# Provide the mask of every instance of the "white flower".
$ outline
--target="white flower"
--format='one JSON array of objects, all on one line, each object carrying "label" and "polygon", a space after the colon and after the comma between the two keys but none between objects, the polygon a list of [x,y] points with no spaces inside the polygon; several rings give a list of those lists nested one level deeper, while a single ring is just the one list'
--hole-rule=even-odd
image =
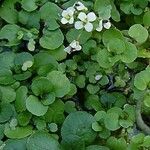
[{"label": "white flower", "polygon": [[29,68],[32,67],[33,63],[32,61],[27,61],[23,63],[22,70],[25,71]]},{"label": "white flower", "polygon": [[84,4],[79,1],[75,3],[74,6],[78,11],[83,11],[81,10],[87,11],[88,9],[88,8],[84,6]]},{"label": "white flower", "polygon": [[74,22],[74,15],[75,9],[72,7],[70,7],[65,10],[63,10],[62,15],[63,19],[62,17],[61,22],[63,24],[68,24],[66,23],[73,24]]},{"label": "white flower", "polygon": [[102,32],[103,26],[105,29],[109,29],[111,26],[111,22],[108,20],[100,20],[99,22],[99,26],[95,29],[100,32],[101,30]]},{"label": "white flower", "polygon": [[96,75],[95,78],[96,81],[100,80],[102,77],[102,75]]},{"label": "white flower", "polygon": [[79,30],[79,29],[86,28],[84,29],[88,32],[91,32],[93,29],[93,25],[94,24],[90,23],[96,20],[96,16],[94,12],[91,12],[87,14],[83,13],[85,12],[80,12],[78,16],[78,19],[80,19],[80,21],[75,22],[75,28]]},{"label": "white flower", "polygon": [[76,51],[80,51],[82,48],[80,44],[78,43],[80,42],[75,40],[71,42],[69,46],[64,49],[64,51],[65,51],[69,54],[71,54],[71,52]]}]

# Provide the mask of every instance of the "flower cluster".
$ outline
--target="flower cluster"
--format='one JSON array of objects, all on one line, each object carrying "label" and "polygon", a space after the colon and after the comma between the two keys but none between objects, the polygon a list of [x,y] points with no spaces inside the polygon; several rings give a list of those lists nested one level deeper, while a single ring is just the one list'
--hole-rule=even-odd
[{"label": "flower cluster", "polygon": [[[62,15],[61,23],[63,24],[67,24],[74,25],[75,29],[80,30],[80,29],[84,29],[88,32],[93,32],[91,31],[96,30],[98,32],[100,32],[104,29],[102,28],[109,29],[111,26],[111,22],[108,20],[104,20],[99,17],[98,18],[94,12],[88,12],[88,8],[82,3],[81,2],[77,2],[72,6],[70,7],[65,10],[63,10]],[[63,50],[69,54],[70,54],[75,51],[80,51],[82,47],[80,46],[79,41],[75,40],[71,42],[69,46]]]},{"label": "flower cluster", "polygon": [[111,27],[111,24],[109,20],[104,20],[99,17],[98,18],[94,12],[88,12],[88,8],[84,6],[84,4],[80,2],[76,2],[72,7],[70,7],[65,10],[63,10],[62,15],[61,23],[64,24],[74,24],[74,26],[77,30],[84,29],[88,32],[92,32],[94,30],[94,23],[97,23],[98,25],[95,29],[95,30],[99,32],[102,31],[103,28],[108,29]]},{"label": "flower cluster", "polygon": [[80,51],[82,48],[79,43],[80,42],[75,40],[71,42],[69,46],[64,49],[64,51],[65,51],[69,54],[71,54],[71,52],[78,51]]}]

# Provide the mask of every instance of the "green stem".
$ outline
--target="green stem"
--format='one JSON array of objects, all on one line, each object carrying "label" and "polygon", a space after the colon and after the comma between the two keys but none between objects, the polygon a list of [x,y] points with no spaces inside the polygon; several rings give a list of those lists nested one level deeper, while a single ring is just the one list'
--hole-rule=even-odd
[{"label": "green stem", "polygon": [[150,135],[150,127],[147,125],[145,123],[142,118],[141,112],[142,102],[143,101],[139,100],[137,101],[136,110],[136,119],[138,127],[146,134]]}]

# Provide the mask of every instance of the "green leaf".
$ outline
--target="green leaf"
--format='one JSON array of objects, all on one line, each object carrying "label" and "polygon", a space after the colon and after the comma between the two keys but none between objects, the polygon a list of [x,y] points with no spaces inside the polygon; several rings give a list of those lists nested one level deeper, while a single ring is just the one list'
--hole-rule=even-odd
[{"label": "green leaf", "polygon": [[0,84],[4,85],[13,84],[15,81],[13,77],[12,72],[11,70],[5,68],[1,68],[0,71]]},{"label": "green leaf", "polygon": [[75,80],[76,85],[80,88],[84,88],[85,86],[85,81],[86,79],[84,75],[78,75]]},{"label": "green leaf", "polygon": [[100,89],[98,85],[96,85],[88,84],[87,87],[87,89],[90,94],[96,94]]},{"label": "green leaf", "polygon": [[60,17],[61,10],[56,4],[51,2],[48,2],[44,4],[40,9],[41,19],[42,19],[46,20],[50,18],[51,19],[59,19]]},{"label": "green leaf", "polygon": [[68,43],[70,43],[74,40],[78,40],[80,44],[82,44],[86,43],[87,40],[91,37],[92,33],[91,32],[87,32],[83,30],[80,30],[72,29],[68,31],[66,35],[66,36]]},{"label": "green leaf", "polygon": [[54,57],[52,57],[49,53],[43,52],[41,52],[35,55],[34,56],[34,66],[33,66],[37,71],[37,73],[41,76],[43,76],[48,75],[46,74],[53,70],[56,70],[58,66],[58,62],[56,61]]},{"label": "green leaf", "polygon": [[56,132],[58,129],[58,128],[57,124],[54,123],[50,123],[48,126],[50,131],[52,132]]},{"label": "green leaf", "polygon": [[2,97],[1,101],[5,103],[9,103],[14,101],[16,98],[16,93],[14,89],[9,86],[0,86],[0,90],[2,93]]},{"label": "green leaf", "polygon": [[94,122],[93,124],[92,122],[92,129],[97,132],[102,131],[102,127],[100,126],[98,122]]},{"label": "green leaf", "polygon": [[71,101],[67,101],[65,104],[65,112],[69,113],[77,111],[76,110],[75,106],[76,106],[75,102]]},{"label": "green leaf", "polygon": [[14,41],[18,41],[17,36],[18,36],[17,33],[21,30],[19,26],[14,24],[15,25],[11,24],[13,25],[10,24],[8,24],[4,26],[0,31],[0,39],[6,39],[10,42]]},{"label": "green leaf", "polygon": [[32,135],[33,130],[32,132],[32,127],[31,126],[21,127],[16,127],[15,129],[11,129],[9,126],[9,124],[6,124],[5,127],[4,133],[6,137],[13,139],[19,139],[24,138],[30,135],[31,133]]},{"label": "green leaf", "polygon": [[16,150],[26,150],[26,138],[22,138],[24,139],[9,139],[4,143],[7,145],[5,145],[3,150],[11,150],[9,149]]},{"label": "green leaf", "polygon": [[54,122],[58,124],[62,124],[65,118],[64,115],[64,109],[65,105],[64,102],[59,99],[60,100],[55,100],[55,102],[49,106],[49,108],[47,112],[44,117],[45,117],[45,121],[49,123],[50,122]]},{"label": "green leaf", "polygon": [[62,72],[58,71],[53,71],[51,72],[47,75],[47,76],[51,83],[53,87],[53,92],[55,93],[56,97],[62,97],[66,95],[68,92],[69,94],[70,88],[70,81],[68,79]]},{"label": "green leaf", "polygon": [[110,137],[107,141],[107,146],[113,150],[126,150],[127,148],[127,144],[124,138],[122,138],[118,139],[114,137]]},{"label": "green leaf", "polygon": [[30,95],[26,100],[26,106],[27,110],[33,114],[34,115],[38,116],[42,116],[47,112],[48,108],[48,106],[44,106],[38,99],[38,98],[32,95]]},{"label": "green leaf", "polygon": [[23,112],[18,114],[17,119],[19,125],[22,126],[27,126],[29,123],[32,116],[32,114],[30,112],[26,111]]},{"label": "green leaf", "polygon": [[105,116],[104,121],[105,127],[109,130],[114,131],[120,128],[119,121],[118,122],[119,116],[117,113],[109,113]]},{"label": "green leaf", "polygon": [[18,53],[15,58],[14,63],[15,61],[15,65],[19,66],[23,67],[22,66],[26,61],[30,61],[34,62],[34,58],[33,57],[30,53],[26,52],[20,52],[22,53]]},{"label": "green leaf", "polygon": [[67,54],[64,50],[65,47],[63,45],[58,48],[54,50],[50,50],[47,52],[51,55],[58,61],[64,60],[67,56]]},{"label": "green leaf", "polygon": [[104,146],[95,145],[91,145],[87,147],[86,146],[86,150],[108,150],[110,149]]},{"label": "green leaf", "polygon": [[113,66],[114,64],[115,63],[109,60],[111,59],[108,59],[112,56],[111,55],[106,49],[102,49],[101,51],[101,48],[97,54],[97,61],[101,67],[105,68],[109,68]]},{"label": "green leaf", "polygon": [[39,41],[41,46],[46,49],[53,49],[51,50],[56,49],[63,44],[64,38],[63,34],[60,29],[55,30],[53,31],[45,30],[44,28],[43,32],[43,36],[39,39],[41,40]]},{"label": "green leaf", "polygon": [[90,114],[86,113],[88,112],[80,111],[76,111],[78,112],[74,112],[68,115],[65,120],[63,124],[61,129],[61,133],[63,141],[67,142],[68,141],[77,142],[75,141],[79,139],[84,142],[86,143],[84,144],[88,144],[92,142],[93,142],[96,136],[95,132],[93,131],[91,127],[92,127],[92,123],[95,121],[94,117]]},{"label": "green leaf", "polygon": [[144,141],[142,145],[143,146],[147,148],[149,148],[150,146],[150,136],[145,136]]},{"label": "green leaf", "polygon": [[100,122],[104,122],[103,121],[106,115],[106,112],[104,111],[97,111],[95,115],[94,114],[94,119],[95,117],[96,121]]},{"label": "green leaf", "polygon": [[125,46],[125,42],[122,40],[115,38],[113,39],[111,39],[108,44],[107,47],[109,52],[112,52],[116,54],[120,54],[124,52],[126,48]]},{"label": "green leaf", "polygon": [[34,11],[36,9],[37,9],[38,6],[36,4],[36,0],[22,0],[21,3],[23,9],[29,12]]},{"label": "green leaf", "polygon": [[145,106],[150,107],[150,95],[146,95],[144,98],[144,102]]},{"label": "green leaf", "polygon": [[100,17],[101,18],[105,20],[109,19],[111,16],[111,11],[112,7],[110,1],[111,0],[104,0],[106,1],[100,0],[96,0],[94,5],[94,9],[97,13],[98,11],[98,13]]},{"label": "green leaf", "polygon": [[32,150],[36,149],[37,150],[42,150],[40,149],[45,150],[49,150],[47,149],[56,150],[60,150],[60,146],[57,140],[55,139],[49,134],[45,132],[41,132],[43,131],[39,132],[36,132],[28,138],[27,143],[27,150]]},{"label": "green leaf", "polygon": [[1,103],[0,108],[0,123],[4,123],[4,122],[8,121],[13,114],[12,106],[8,103]]},{"label": "green leaf", "polygon": [[149,11],[145,12],[145,13],[143,17],[143,22],[145,26],[149,27],[150,25],[150,11]]},{"label": "green leaf", "polygon": [[14,67],[14,62],[15,56],[16,54],[12,52],[4,52],[0,54],[0,64],[1,68],[5,68],[4,67],[9,69]]},{"label": "green leaf", "polygon": [[126,63],[130,63],[134,61],[137,57],[137,49],[135,45],[129,42],[126,42],[125,44],[126,48],[124,52],[121,56],[121,60]]},{"label": "green leaf", "polygon": [[119,39],[124,41],[124,38],[121,32],[118,30],[114,28],[107,30],[103,33],[102,40],[105,46],[107,46],[107,45],[111,40],[115,39]]},{"label": "green leaf", "polygon": [[47,94],[43,96],[42,103],[45,105],[49,105],[53,103],[54,103],[55,99],[56,99],[55,95],[56,94],[52,92],[52,93]]},{"label": "green leaf", "polygon": [[137,42],[141,44],[145,42],[146,41],[148,37],[148,33],[147,29],[143,27],[143,26],[139,24],[134,24],[136,25],[131,26],[128,32],[129,36],[136,40]]},{"label": "green leaf", "polygon": [[18,112],[22,112],[26,110],[26,101],[28,90],[26,86],[22,86],[18,88],[16,92],[16,96],[15,107],[17,111]]},{"label": "green leaf", "polygon": [[0,17],[6,21],[7,22],[11,24],[13,24],[17,23],[17,11],[14,7],[14,3],[18,0],[6,0],[8,1],[4,1],[2,4],[3,7],[0,8]]},{"label": "green leaf", "polygon": [[146,70],[142,71],[140,73],[136,74],[135,78],[134,79],[134,85],[137,89],[141,90],[141,91],[146,89],[148,84],[150,80],[149,78],[150,74],[150,72]]},{"label": "green leaf", "polygon": [[50,93],[52,90],[52,85],[50,81],[45,77],[39,77],[35,79],[34,79],[31,85],[32,92],[37,96],[41,95],[42,96],[44,94]]}]

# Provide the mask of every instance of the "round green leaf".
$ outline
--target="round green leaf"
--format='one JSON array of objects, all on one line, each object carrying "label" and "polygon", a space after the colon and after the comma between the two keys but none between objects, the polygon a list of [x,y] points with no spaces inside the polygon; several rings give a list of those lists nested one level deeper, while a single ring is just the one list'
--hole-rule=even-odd
[{"label": "round green leaf", "polygon": [[30,95],[26,100],[26,106],[27,110],[33,114],[34,115],[38,116],[42,116],[47,112],[48,108],[48,106],[44,106],[38,99],[38,98],[32,95]]},{"label": "round green leaf", "polygon": [[60,150],[60,146],[57,140],[55,139],[49,134],[45,132],[36,132],[28,138],[27,143],[27,150]]},{"label": "round green leaf", "polygon": [[80,111],[76,111],[78,112],[74,112],[68,115],[65,120],[63,124],[61,129],[61,133],[63,141],[70,141],[71,139],[72,143],[74,140],[74,143],[77,139],[81,139],[80,140],[85,142],[85,144],[87,144],[93,142],[96,136],[95,132],[93,131],[91,127],[92,127],[92,123],[96,121],[95,120],[94,117],[90,114],[86,113],[88,112]]},{"label": "round green leaf", "polygon": [[37,10],[36,0],[23,0],[21,1],[22,7],[23,9],[29,12],[34,11],[36,8]]},{"label": "round green leaf", "polygon": [[94,122],[93,124],[92,122],[92,129],[97,132],[102,131],[102,127],[100,126],[98,122]]},{"label": "round green leaf", "polygon": [[86,150],[108,150],[110,149],[104,146],[95,145],[91,145],[87,147]]},{"label": "round green leaf", "polygon": [[105,49],[100,50],[102,49],[100,49],[97,55],[97,61],[101,67],[105,68],[109,68],[113,66],[114,64],[114,62],[111,62],[109,58],[111,57],[110,53]]},{"label": "round green leaf", "polygon": [[145,12],[145,13],[143,17],[143,21],[144,25],[149,27],[150,25],[150,11],[149,11]]},{"label": "round green leaf", "polygon": [[38,77],[40,78],[36,78],[35,81],[34,79],[31,85],[32,92],[37,96],[49,93],[50,91],[51,93],[52,88],[52,84],[51,83],[47,78],[43,77]]},{"label": "round green leaf", "polygon": [[62,97],[66,95],[68,92],[69,94],[70,88],[70,81],[68,79],[62,72],[58,71],[53,71],[49,73],[48,76],[47,76],[51,83],[53,87],[53,92],[55,93],[56,97]]},{"label": "round green leaf", "polygon": [[17,34],[20,30],[20,27],[14,24],[11,25],[10,23],[10,25],[8,24],[4,26],[0,31],[0,39],[7,39],[9,41],[13,41],[17,39]]},{"label": "round green leaf", "polygon": [[18,88],[16,92],[15,109],[16,107],[17,112],[22,112],[26,110],[26,101],[28,90],[26,86],[22,86]]},{"label": "round green leaf", "polygon": [[63,34],[60,29],[56,29],[58,30],[51,31],[47,30],[43,30],[43,35],[40,39],[40,41],[39,41],[41,46],[46,49],[53,49],[51,50],[56,49],[63,44],[64,38]]},{"label": "round green leaf", "polygon": [[3,123],[9,120],[13,114],[12,106],[8,103],[9,104],[5,103],[1,103],[0,108],[0,123]]},{"label": "round green leaf", "polygon": [[16,93],[14,89],[9,86],[0,86],[0,90],[2,93],[2,100],[1,98],[2,102],[7,103],[13,102],[16,98]]},{"label": "round green leaf", "polygon": [[137,49],[135,45],[129,42],[126,42],[125,44],[126,48],[124,52],[121,56],[121,60],[126,63],[130,63],[134,61],[137,57]]},{"label": "round green leaf", "polygon": [[4,150],[11,150],[9,149],[16,150],[26,150],[26,138],[22,138],[24,139],[9,139],[4,143],[6,144],[3,149]]},{"label": "round green leaf", "polygon": [[32,127],[31,126],[21,127],[16,127],[15,129],[11,129],[9,126],[9,124],[6,124],[4,132],[5,136],[12,139],[18,139],[26,137],[30,135],[31,133],[32,135],[33,130],[32,132]]},{"label": "round green leaf", "polygon": [[116,54],[120,54],[124,52],[126,48],[125,45],[124,41],[116,38],[115,38],[111,40],[110,40],[107,47],[109,49],[107,50]]},{"label": "round green leaf", "polygon": [[145,106],[150,107],[150,95],[146,95],[144,98],[144,102]]},{"label": "round green leaf", "polygon": [[118,118],[119,120],[119,115],[116,113],[108,113],[105,117],[104,119],[105,127],[108,129],[112,131],[114,131],[120,128]]},{"label": "round green leaf", "polygon": [[15,60],[15,65],[22,66],[25,62],[30,61],[32,61],[33,63],[34,59],[33,57],[30,53],[26,52],[20,52],[22,53],[18,53],[16,56],[14,62]]},{"label": "round green leaf", "polygon": [[148,33],[147,29],[143,27],[143,26],[139,24],[134,24],[136,25],[131,26],[128,32],[129,36],[136,40],[137,42],[141,44],[145,42],[146,41],[148,37]]},{"label": "round green leaf", "polygon": [[0,71],[0,84],[5,85],[11,84],[15,82],[14,77],[13,79],[12,71],[8,69],[4,68],[1,68]]},{"label": "round green leaf", "polygon": [[48,126],[50,131],[52,132],[56,132],[58,129],[58,128],[57,124],[54,123],[50,123]]},{"label": "round green leaf", "polygon": [[79,43],[82,44],[83,44],[91,37],[92,33],[90,32],[88,32],[81,30],[72,29],[68,31],[66,35],[67,40],[70,44],[73,40],[78,39]]}]

